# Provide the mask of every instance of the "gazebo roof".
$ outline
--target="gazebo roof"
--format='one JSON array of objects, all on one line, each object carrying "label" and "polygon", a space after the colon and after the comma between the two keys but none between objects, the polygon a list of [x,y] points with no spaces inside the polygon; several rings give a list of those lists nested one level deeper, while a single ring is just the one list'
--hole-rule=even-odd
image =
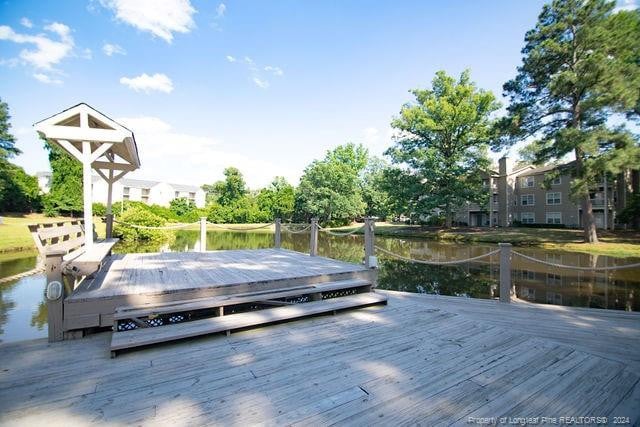
[{"label": "gazebo roof", "polygon": [[[88,141],[91,145],[91,152],[96,155],[91,164],[94,169],[108,169],[124,171],[132,171],[140,167],[140,161],[134,135],[132,131],[85,103],[80,103],[52,116],[34,124],[36,131],[45,139],[59,146],[76,158],[82,151],[82,141]],[[105,155],[106,159],[100,160]]]}]

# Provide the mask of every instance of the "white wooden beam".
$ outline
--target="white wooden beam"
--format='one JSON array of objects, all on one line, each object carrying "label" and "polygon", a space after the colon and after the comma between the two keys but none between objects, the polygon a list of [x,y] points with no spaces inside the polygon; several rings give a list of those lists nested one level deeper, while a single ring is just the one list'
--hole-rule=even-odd
[{"label": "white wooden beam", "polygon": [[93,228],[92,205],[92,176],[91,157],[92,153],[91,148],[91,143],[88,141],[82,141],[82,151],[83,157],[82,161],[83,165],[83,186],[84,220],[85,230],[84,234],[85,238],[85,249],[88,250],[92,248],[93,244]]},{"label": "white wooden beam", "polygon": [[81,162],[83,162],[83,153],[80,151],[68,141],[66,140],[57,140],[58,144],[62,147],[68,152]]},{"label": "white wooden beam", "polygon": [[123,143],[127,137],[131,137],[130,133],[124,131],[118,130],[87,128],[64,126],[45,126],[37,128],[37,130],[45,135],[49,139],[73,141],[91,141],[107,143]]},{"label": "white wooden beam", "polygon": [[134,170],[137,168],[135,166],[127,163],[120,163],[110,162],[98,161],[94,161],[90,164],[96,169],[117,170],[125,171],[129,172]]},{"label": "white wooden beam", "polygon": [[[94,169],[100,176],[100,177],[108,183],[109,183],[109,178],[99,169]],[[112,170],[109,171],[112,172]]]},{"label": "white wooden beam", "polygon": [[103,143],[92,153],[91,160],[92,162],[95,161],[107,152],[113,145],[113,143]]},{"label": "white wooden beam", "polygon": [[117,175],[112,178],[112,183],[114,183],[126,175],[129,171],[125,171],[127,170],[123,171],[122,171]]}]

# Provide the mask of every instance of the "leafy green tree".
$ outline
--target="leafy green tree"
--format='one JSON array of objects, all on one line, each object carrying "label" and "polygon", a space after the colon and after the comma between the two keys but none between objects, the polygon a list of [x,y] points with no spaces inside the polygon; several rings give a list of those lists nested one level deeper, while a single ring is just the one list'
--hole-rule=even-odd
[{"label": "leafy green tree", "polygon": [[0,159],[0,212],[32,212],[40,209],[42,200],[38,183],[37,178],[26,173],[23,168],[13,164],[4,159]]},{"label": "leafy green tree", "polygon": [[292,217],[294,208],[295,196],[295,191],[293,186],[288,183],[284,177],[276,177],[272,182],[269,187],[260,190],[257,196],[257,203],[260,210],[266,212],[271,220],[278,218],[288,219]]},{"label": "leafy green tree", "polygon": [[215,202],[224,205],[228,205],[240,199],[247,194],[246,184],[241,172],[236,167],[229,167],[224,170],[225,180],[216,182],[212,185],[206,185],[202,187],[207,193],[207,202]]},{"label": "leafy green tree", "polygon": [[60,214],[77,214],[83,212],[83,200],[82,167],[81,163],[67,153],[62,148],[45,141],[45,146],[49,153],[49,160],[52,173],[51,185],[50,190],[44,200],[45,214],[53,216]]},{"label": "leafy green tree", "polygon": [[490,117],[500,106],[491,92],[477,88],[470,78],[470,73],[466,69],[457,81],[442,71],[437,72],[430,89],[416,89],[411,91],[416,100],[403,106],[398,117],[392,121],[391,126],[401,132],[394,145],[386,151],[397,168],[386,173],[395,192],[396,206],[403,204],[406,209],[419,215],[427,216],[439,211],[446,216],[446,226],[450,228],[455,211],[465,202],[486,203],[488,195],[482,188],[482,173],[489,167],[488,144],[492,136],[491,128],[493,123]]},{"label": "leafy green tree", "polygon": [[19,149],[15,147],[15,137],[11,134],[10,129],[11,128],[9,110],[8,104],[4,102],[0,98],[0,159],[6,159],[21,153]]},{"label": "leafy green tree", "polygon": [[640,194],[632,194],[627,204],[618,216],[618,220],[620,223],[627,224],[637,228],[640,224]]},{"label": "leafy green tree", "polygon": [[361,182],[362,194],[363,200],[366,206],[365,211],[365,215],[378,217],[382,219],[386,218],[391,212],[391,200],[385,184],[385,171],[389,165],[383,160],[376,157],[371,158],[364,171]]},{"label": "leafy green tree", "polygon": [[8,159],[22,152],[15,147],[15,138],[10,132],[11,125],[8,105],[0,100],[0,212],[29,212],[41,209],[41,197],[38,183],[36,178],[27,174],[23,168],[11,163]]},{"label": "leafy green tree", "polygon": [[617,174],[622,168],[640,165],[640,155],[637,138],[622,125],[613,125],[622,117],[637,118],[640,95],[640,15],[639,11],[623,11],[612,13],[616,2],[603,0],[556,0],[544,6],[535,27],[526,33],[523,62],[516,77],[504,85],[505,94],[511,98],[507,116],[500,121],[500,129],[506,135],[499,141],[503,146],[527,138],[534,138],[529,150],[538,163],[565,158],[569,153],[574,155],[572,195],[581,205],[585,242],[598,242],[590,192],[604,173]]},{"label": "leafy green tree", "polygon": [[175,198],[175,199],[171,200],[170,205],[170,210],[178,216],[181,217],[187,215],[196,210],[196,206],[193,201],[185,197]]},{"label": "leafy green tree", "polygon": [[360,183],[360,175],[367,164],[368,152],[363,146],[349,143],[328,151],[324,159],[312,162],[305,170],[300,182],[296,197],[297,218],[308,219],[315,216],[325,223],[346,224],[364,213],[365,209]]}]

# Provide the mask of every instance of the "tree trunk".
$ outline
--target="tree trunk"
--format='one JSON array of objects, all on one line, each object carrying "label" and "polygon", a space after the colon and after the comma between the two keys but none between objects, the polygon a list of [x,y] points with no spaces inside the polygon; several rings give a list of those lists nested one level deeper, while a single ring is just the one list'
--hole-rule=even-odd
[{"label": "tree trunk", "polygon": [[595,219],[593,212],[592,203],[588,192],[583,198],[581,203],[582,209],[582,218],[583,224],[584,238],[585,242],[590,243],[598,243],[598,240]]},{"label": "tree trunk", "polygon": [[[593,212],[592,202],[591,201],[589,191],[586,191],[584,195],[582,195],[581,205],[582,211],[582,221],[584,236],[584,241],[587,243],[598,243],[597,233],[595,219]],[[576,163],[576,173],[577,177],[583,177],[583,161],[581,149],[575,149]]]},{"label": "tree trunk", "polygon": [[449,229],[450,228],[452,227],[452,219],[453,215],[449,204],[447,204],[445,208],[445,228]]}]

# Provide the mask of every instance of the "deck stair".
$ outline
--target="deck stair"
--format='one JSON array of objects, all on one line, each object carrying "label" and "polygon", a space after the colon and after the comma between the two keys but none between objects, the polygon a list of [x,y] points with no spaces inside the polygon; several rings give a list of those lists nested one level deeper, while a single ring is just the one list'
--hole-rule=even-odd
[{"label": "deck stair", "polygon": [[371,292],[372,286],[370,281],[361,279],[350,279],[284,288],[284,289],[230,295],[136,306],[118,307],[114,315],[114,329],[110,348],[113,356],[120,350],[176,340],[208,334],[223,332],[265,324],[347,309],[377,304],[386,304],[386,296]]}]

